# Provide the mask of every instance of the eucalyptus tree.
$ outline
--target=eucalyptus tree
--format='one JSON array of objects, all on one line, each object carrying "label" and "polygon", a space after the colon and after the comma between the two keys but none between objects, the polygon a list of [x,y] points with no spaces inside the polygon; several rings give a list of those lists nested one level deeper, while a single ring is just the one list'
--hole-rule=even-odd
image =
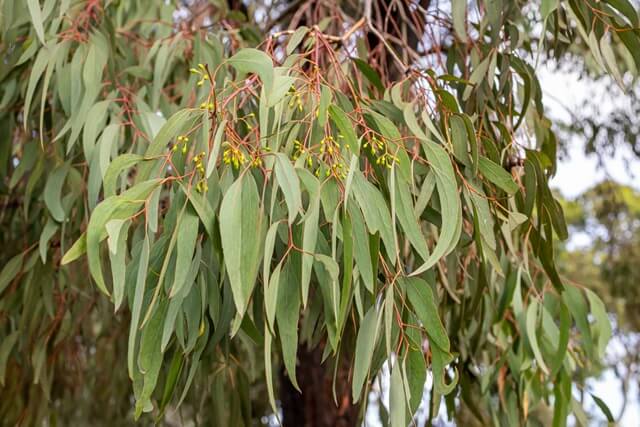
[{"label": "eucalyptus tree", "polygon": [[[628,1],[432,1],[188,2],[188,8],[157,1],[2,0],[1,4],[0,133],[2,216],[0,290],[0,415],[7,424],[63,423],[194,422],[218,425],[248,425],[261,421],[300,425],[354,425],[363,417],[384,366],[389,367],[388,405],[379,404],[381,421],[397,426],[445,415],[467,425],[565,424],[570,413],[583,425],[588,417],[573,393],[574,377],[597,374],[611,330],[603,304],[593,292],[563,280],[555,267],[554,240],[568,238],[562,209],[547,185],[555,171],[557,142],[546,114],[535,67],[545,52],[576,54],[619,79],[634,75],[640,60],[638,13]],[[607,417],[606,405],[594,396]]]}]

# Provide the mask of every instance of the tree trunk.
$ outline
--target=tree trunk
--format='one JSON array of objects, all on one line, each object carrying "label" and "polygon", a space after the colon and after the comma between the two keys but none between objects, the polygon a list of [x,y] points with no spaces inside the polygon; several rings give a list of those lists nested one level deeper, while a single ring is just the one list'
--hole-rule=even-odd
[{"label": "tree trunk", "polygon": [[304,345],[298,348],[298,363],[296,372],[298,383],[302,392],[298,392],[292,385],[283,368],[280,377],[280,394],[283,416],[283,427],[349,427],[358,425],[360,405],[352,403],[349,376],[350,362],[347,357],[342,356],[339,360],[340,365],[337,374],[335,386],[337,405],[334,399],[333,388],[333,379],[334,365],[327,363],[321,363],[324,346],[320,345],[310,350]]}]

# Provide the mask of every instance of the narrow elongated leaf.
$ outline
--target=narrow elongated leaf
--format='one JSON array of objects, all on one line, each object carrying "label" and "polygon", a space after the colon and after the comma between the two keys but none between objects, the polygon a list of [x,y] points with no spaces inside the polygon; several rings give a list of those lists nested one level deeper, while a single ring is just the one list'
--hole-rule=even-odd
[{"label": "narrow elongated leaf", "polygon": [[593,314],[594,320],[595,338],[598,357],[603,358],[605,355],[607,345],[612,336],[612,329],[608,314],[603,302],[593,291],[586,289],[585,292],[590,305],[592,316]]},{"label": "narrow elongated leaf", "polygon": [[7,365],[7,361],[12,350],[18,339],[20,335],[20,330],[16,330],[9,335],[4,337],[2,342],[0,344],[0,383],[4,388],[5,382],[5,378]]},{"label": "narrow elongated leaf", "polygon": [[527,336],[536,360],[543,371],[548,375],[548,369],[544,360],[538,344],[537,333],[537,313],[539,305],[534,299],[527,308],[526,317],[526,330]]},{"label": "narrow elongated leaf", "polygon": [[276,178],[281,189],[285,197],[289,212],[289,224],[292,224],[301,208],[302,204],[301,199],[301,194],[299,180],[291,161],[284,155],[279,153],[276,156],[275,168]]},{"label": "narrow elongated leaf", "polygon": [[135,358],[135,353],[137,338],[137,332],[141,314],[149,263],[150,245],[148,235],[145,235],[143,242],[138,264],[133,301],[131,312],[131,320],[128,341],[128,370],[130,378],[134,380]]},{"label": "narrow elongated leaf", "polygon": [[262,213],[259,205],[260,199],[254,179],[251,175],[242,175],[227,191],[221,205],[219,218],[220,224],[220,233],[225,265],[229,276],[237,311],[242,315],[245,311],[255,284],[260,258],[262,227]]},{"label": "narrow elongated leaf", "polygon": [[290,380],[296,389],[300,390],[296,377],[296,363],[298,344],[298,323],[300,308],[300,280],[298,274],[298,270],[294,268],[295,264],[292,260],[286,263],[279,276],[276,314],[276,318],[285,367]]},{"label": "narrow elongated leaf", "polygon": [[368,376],[372,358],[378,334],[379,317],[375,307],[371,307],[361,322],[356,341],[354,367],[354,371],[352,383],[352,396],[355,403],[359,400],[363,386]]},{"label": "narrow elongated leaf", "polygon": [[606,418],[609,423],[614,423],[617,421],[616,420],[608,406],[602,399],[593,394],[590,394],[594,401],[601,411]]},{"label": "narrow elongated leaf", "polygon": [[144,157],[139,155],[130,153],[126,153],[119,156],[112,161],[108,166],[105,172],[103,181],[104,193],[105,197],[116,195],[116,188],[117,180],[121,173],[141,161]]},{"label": "narrow elongated leaf", "polygon": [[109,224],[114,222],[119,225],[113,231],[113,235],[109,232],[109,237],[110,243],[113,237],[114,243],[109,245],[109,255],[112,274],[113,286],[113,291],[114,311],[117,312],[123,301],[125,292],[126,270],[126,265],[125,263],[127,251],[127,236],[130,224],[130,220],[113,220],[107,223],[106,229],[109,231]]},{"label": "narrow elongated leaf", "polygon": [[457,36],[462,42],[466,43],[467,39],[466,24],[466,18],[467,0],[452,0],[452,14],[454,30]]},{"label": "narrow elongated leaf", "polygon": [[300,26],[302,27],[297,28],[295,32],[291,36],[287,44],[286,51],[287,55],[291,55],[302,41],[309,31],[309,28],[305,26]]},{"label": "narrow elongated leaf", "polygon": [[40,10],[39,0],[27,0],[27,4],[33,25],[36,32],[37,36],[42,44],[45,44],[45,33],[43,23],[42,11]]},{"label": "narrow elongated leaf", "polygon": [[404,111],[404,117],[408,127],[421,141],[423,149],[435,175],[436,185],[440,201],[442,224],[438,241],[427,260],[411,274],[418,275],[432,267],[439,259],[448,254],[454,249],[460,237],[462,225],[462,212],[461,203],[457,193],[457,187],[455,175],[450,159],[445,150],[440,146],[428,139],[418,124],[411,104],[406,104]]},{"label": "narrow elongated leaf", "polygon": [[401,361],[397,359],[396,360],[391,370],[390,387],[390,418],[392,427],[407,427],[406,414],[406,403],[404,381],[401,369]]},{"label": "narrow elongated leaf", "polygon": [[48,244],[50,240],[57,231],[59,227],[54,221],[48,220],[40,236],[39,243],[39,251],[42,262],[45,263],[47,256]]},{"label": "narrow elongated leaf", "polygon": [[345,141],[350,147],[356,155],[359,153],[359,143],[353,125],[344,111],[335,105],[330,105],[328,109],[329,115],[338,128]]},{"label": "narrow elongated leaf", "polygon": [[391,216],[385,200],[380,192],[369,182],[364,177],[360,171],[356,171],[354,175],[353,188],[354,195],[361,209],[370,233],[380,232],[381,237],[390,260],[395,260],[396,254],[395,240],[391,220]]},{"label": "narrow elongated leaf", "polygon": [[23,264],[24,254],[20,253],[12,258],[5,264],[0,272],[0,293],[4,291],[4,290],[13,280],[17,276],[21,269]]},{"label": "narrow elongated leaf", "polygon": [[66,215],[62,203],[62,197],[61,195],[63,186],[69,170],[69,164],[65,162],[65,164],[58,166],[50,175],[45,186],[44,195],[45,203],[51,215],[56,221],[60,222],[64,221]]},{"label": "narrow elongated leaf", "polygon": [[127,218],[137,212],[146,199],[155,188],[160,184],[159,180],[151,180],[139,184],[126,191],[118,196],[113,196],[106,199],[96,207],[90,219],[86,234],[86,248],[88,259],[90,272],[100,290],[106,294],[110,295],[103,278],[99,244],[103,240],[107,237],[107,232],[105,226],[109,220]]},{"label": "narrow elongated leaf", "polygon": [[415,313],[422,323],[431,342],[445,352],[449,352],[450,344],[448,336],[440,319],[434,297],[430,286],[426,281],[413,277],[411,278],[405,278],[401,279],[403,286],[406,290],[409,302],[412,304]]},{"label": "narrow elongated leaf", "polygon": [[503,168],[482,155],[479,159],[479,169],[483,176],[491,182],[506,192],[511,195],[516,193],[519,188],[513,179],[513,177]]},{"label": "narrow elongated leaf", "polygon": [[305,216],[303,228],[302,255],[301,268],[302,266],[301,277],[302,304],[305,308],[307,305],[309,290],[309,286],[311,278],[311,272],[313,265],[318,235],[320,207],[320,200],[319,195],[311,200]]},{"label": "narrow elongated leaf", "polygon": [[414,208],[408,187],[397,180],[395,182],[396,212],[399,221],[404,231],[407,238],[423,260],[427,260],[429,256],[429,252],[427,244],[419,222],[415,215]]},{"label": "narrow elongated leaf", "polygon": [[174,281],[170,293],[170,297],[174,297],[182,289],[186,282],[195,249],[198,233],[199,219],[195,212],[185,208],[178,224],[177,247],[177,252]]}]

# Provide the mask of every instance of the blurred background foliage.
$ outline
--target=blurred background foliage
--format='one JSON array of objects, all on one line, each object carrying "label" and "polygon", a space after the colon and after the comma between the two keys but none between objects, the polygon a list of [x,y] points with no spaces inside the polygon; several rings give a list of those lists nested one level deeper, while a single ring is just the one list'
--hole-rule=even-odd
[{"label": "blurred background foliage", "polygon": [[558,265],[562,275],[572,281],[589,287],[600,295],[612,317],[614,337],[606,356],[605,365],[614,372],[620,384],[621,408],[617,418],[623,415],[630,401],[637,403],[640,397],[633,392],[632,384],[640,385],[640,289],[638,285],[640,278],[640,192],[637,188],[605,179],[575,198],[562,201],[567,221],[574,238],[559,250]]}]

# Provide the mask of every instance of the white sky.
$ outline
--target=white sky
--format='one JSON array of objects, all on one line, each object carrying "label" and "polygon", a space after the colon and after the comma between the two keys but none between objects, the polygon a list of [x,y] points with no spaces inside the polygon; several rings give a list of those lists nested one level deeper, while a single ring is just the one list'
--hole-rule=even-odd
[{"label": "white sky", "polygon": [[[632,176],[622,158],[631,158],[630,150],[625,147],[616,148],[616,153],[614,157],[604,161],[604,167],[598,167],[598,162],[595,156],[585,156],[584,151],[584,141],[576,137],[569,141],[562,141],[563,144],[568,145],[569,157],[560,162],[556,175],[551,182],[553,187],[559,189],[564,196],[571,198],[575,197],[606,177],[614,179],[618,182],[628,184],[640,189],[640,162],[636,161],[631,164],[636,176]],[[540,66],[538,71],[541,85],[544,93],[544,103],[550,116],[568,121],[571,117],[567,111],[576,111],[580,109],[584,100],[594,96],[601,99],[600,106],[604,112],[612,107],[612,99],[621,95],[619,93],[613,94],[609,93],[602,87],[595,87],[591,84],[579,79],[578,73],[559,72]]]}]

